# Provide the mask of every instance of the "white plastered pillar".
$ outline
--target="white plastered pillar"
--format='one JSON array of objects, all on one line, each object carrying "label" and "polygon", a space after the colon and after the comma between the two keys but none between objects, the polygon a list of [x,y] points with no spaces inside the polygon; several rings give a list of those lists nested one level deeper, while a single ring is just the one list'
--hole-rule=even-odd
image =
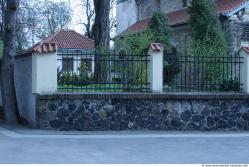
[{"label": "white plastered pillar", "polygon": [[57,52],[52,52],[54,53],[33,53],[32,56],[32,92],[40,94],[41,93],[52,93],[57,91]]},{"label": "white plastered pillar", "polygon": [[249,50],[246,48],[242,48],[239,53],[240,53],[239,56],[243,58],[242,59],[243,63],[241,64],[240,71],[240,78],[242,85],[242,91],[246,93],[249,93]]},{"label": "white plastered pillar", "polygon": [[148,79],[150,84],[151,91],[156,93],[160,93],[163,92],[163,52],[164,50],[162,44],[158,43],[152,43],[149,50],[148,55],[150,55],[150,61],[148,67],[149,75]]}]

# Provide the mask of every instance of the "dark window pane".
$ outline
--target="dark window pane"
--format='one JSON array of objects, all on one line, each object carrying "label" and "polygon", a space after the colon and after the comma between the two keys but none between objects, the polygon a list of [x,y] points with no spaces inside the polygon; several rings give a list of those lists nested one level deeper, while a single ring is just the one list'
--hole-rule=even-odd
[{"label": "dark window pane", "polygon": [[62,61],[62,70],[65,71],[73,71],[73,66],[74,62],[73,64],[73,58],[63,58]]}]

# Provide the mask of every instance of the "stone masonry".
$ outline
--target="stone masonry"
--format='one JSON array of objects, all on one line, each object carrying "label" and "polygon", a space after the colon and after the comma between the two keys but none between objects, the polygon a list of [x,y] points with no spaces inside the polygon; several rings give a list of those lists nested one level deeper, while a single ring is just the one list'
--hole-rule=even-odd
[{"label": "stone masonry", "polygon": [[147,99],[134,98],[120,99],[114,98],[104,99],[94,99],[90,98],[86,99],[82,98],[58,98],[40,98],[37,113],[38,127],[42,129],[76,130],[159,130],[175,130],[190,131],[194,130],[201,131],[228,130],[249,130],[249,100],[243,99],[232,100],[230,99],[211,99],[207,100],[203,99],[198,99],[194,100],[190,99],[178,99],[174,100],[164,99]]}]

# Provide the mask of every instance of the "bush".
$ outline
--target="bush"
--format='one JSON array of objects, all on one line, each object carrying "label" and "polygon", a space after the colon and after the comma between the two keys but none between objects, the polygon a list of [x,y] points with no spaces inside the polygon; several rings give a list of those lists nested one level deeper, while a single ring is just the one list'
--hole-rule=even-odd
[{"label": "bush", "polygon": [[163,73],[164,84],[168,84],[172,83],[177,75],[180,71],[180,66],[178,60],[179,59],[178,56],[179,53],[177,53],[176,49],[172,49],[171,53],[165,53],[164,56]]},{"label": "bush", "polygon": [[[150,23],[149,28],[139,33],[133,34],[128,34],[124,36],[116,41],[117,46],[123,50],[126,50],[126,53],[130,54],[143,55],[147,54],[148,52],[149,47],[150,43],[162,43],[164,48],[164,83],[169,83],[173,81],[175,77],[180,71],[179,65],[178,62],[178,53],[175,48],[174,50],[171,44],[171,32],[172,32],[171,28],[168,23],[168,19],[165,14],[164,14],[160,12],[156,12],[153,16]],[[134,69],[134,72],[137,68],[138,74],[137,72],[134,76],[133,81],[146,82],[145,80],[147,75],[146,72],[145,66],[141,65],[137,65],[137,66],[132,68],[127,65],[126,69]]]},{"label": "bush", "polygon": [[232,91],[236,92],[240,91],[240,83],[238,79],[229,79],[224,81],[222,82],[224,83],[220,84],[220,91],[228,91],[226,92]]},{"label": "bush", "polygon": [[57,76],[57,80],[59,85],[72,84],[74,84],[78,79],[77,75],[76,75],[72,72],[65,72],[61,70],[60,72],[58,69]]},{"label": "bush", "polygon": [[57,69],[57,76],[58,84],[61,85],[70,85],[83,86],[87,85],[91,83],[93,79],[93,77],[91,73],[91,71],[89,71],[87,66],[86,63],[82,63],[78,70],[79,73],[77,74],[71,71],[65,71]]},{"label": "bush", "polygon": [[91,80],[92,82],[92,76],[89,76],[92,74],[90,74],[91,72],[88,68],[86,63],[81,63],[81,65],[78,70],[79,72],[79,78],[78,76],[79,83],[85,84],[89,84],[90,82]]}]

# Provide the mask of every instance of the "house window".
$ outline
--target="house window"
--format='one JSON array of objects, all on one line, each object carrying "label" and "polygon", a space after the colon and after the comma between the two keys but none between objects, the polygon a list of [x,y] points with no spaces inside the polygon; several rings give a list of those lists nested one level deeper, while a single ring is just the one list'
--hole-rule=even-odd
[{"label": "house window", "polygon": [[82,58],[81,61],[81,65],[84,65],[87,69],[88,71],[92,71],[92,59],[86,58]]},{"label": "house window", "polygon": [[65,71],[69,71],[67,72],[72,71],[73,71],[74,68],[73,67],[74,63],[73,58],[63,58],[62,61],[62,70]]}]

